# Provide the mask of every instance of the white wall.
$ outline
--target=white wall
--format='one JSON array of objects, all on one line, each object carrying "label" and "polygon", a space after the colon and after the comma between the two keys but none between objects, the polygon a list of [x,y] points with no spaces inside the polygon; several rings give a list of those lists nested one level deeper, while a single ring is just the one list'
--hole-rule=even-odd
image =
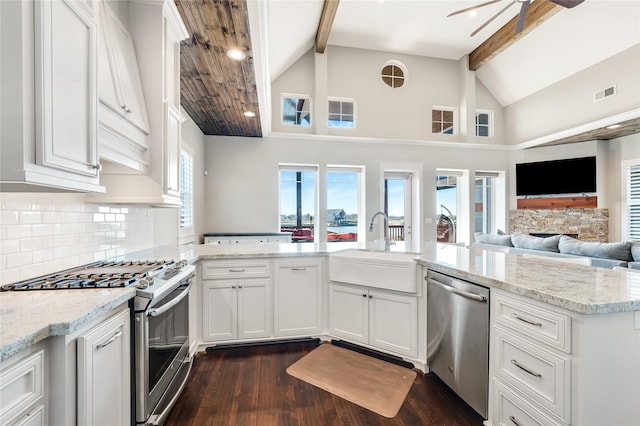
[{"label": "white wall", "polygon": [[[606,60],[508,106],[504,108],[505,118],[505,144],[516,144],[554,133],[632,110],[640,107],[640,45],[636,45]],[[593,93],[614,84],[617,86],[617,94],[597,102],[593,102]]]},{"label": "white wall", "polygon": [[[508,152],[498,148],[475,147],[452,144],[445,146],[410,144],[391,142],[380,143],[347,141],[336,138],[282,137],[270,137],[261,139],[209,136],[206,145],[206,166],[209,174],[206,178],[206,232],[269,232],[278,231],[279,214],[278,165],[282,163],[309,164],[319,165],[321,171],[326,169],[326,165],[365,165],[366,181],[366,205],[365,220],[382,207],[380,191],[380,164],[403,163],[422,164],[424,177],[422,199],[423,216],[431,219],[431,223],[425,225],[423,240],[435,240],[435,224],[438,211],[435,205],[435,168],[470,169],[472,176],[475,170],[498,171],[508,169]],[[368,234],[367,239],[374,239]]]},{"label": "white wall", "polygon": [[[356,102],[356,129],[328,129],[328,135],[454,142],[466,142],[467,138],[462,135],[431,134],[431,110],[434,105],[460,108],[461,94],[466,88],[459,69],[461,64],[457,61],[335,46],[328,46],[326,53],[326,67],[316,66],[313,50],[308,52],[272,83],[272,132],[322,134],[316,129],[315,122],[327,118],[314,113],[320,110],[318,102],[327,102],[325,95],[315,96],[316,87],[325,87],[316,83],[317,78],[326,80],[327,96],[354,98]],[[281,123],[281,93],[305,94],[313,96],[312,126],[306,127],[285,125]],[[473,111],[477,108],[495,110],[498,126],[494,138],[478,138],[477,143],[502,143],[502,107],[478,80],[477,87],[470,88],[477,92],[477,101],[468,107]],[[384,84],[380,76],[383,65],[390,60],[401,61],[407,68],[407,78],[404,87],[393,89]]]}]

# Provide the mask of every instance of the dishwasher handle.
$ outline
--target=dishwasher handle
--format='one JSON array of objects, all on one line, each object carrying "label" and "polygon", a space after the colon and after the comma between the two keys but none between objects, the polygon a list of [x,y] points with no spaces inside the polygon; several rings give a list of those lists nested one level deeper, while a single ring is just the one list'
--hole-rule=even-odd
[{"label": "dishwasher handle", "polygon": [[469,299],[483,303],[487,303],[487,299],[485,296],[474,293],[461,290],[448,285],[437,280],[433,278],[428,278],[428,283],[435,285],[446,291]]}]

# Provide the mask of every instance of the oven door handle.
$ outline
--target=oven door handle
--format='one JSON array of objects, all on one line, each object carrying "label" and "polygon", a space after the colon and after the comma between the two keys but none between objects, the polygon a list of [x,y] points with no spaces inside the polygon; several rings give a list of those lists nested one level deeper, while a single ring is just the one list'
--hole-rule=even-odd
[{"label": "oven door handle", "polygon": [[161,315],[172,308],[186,297],[188,294],[192,285],[193,281],[190,281],[187,287],[176,297],[168,303],[164,305],[159,308],[152,308],[147,310],[146,315],[148,316],[155,317]]}]

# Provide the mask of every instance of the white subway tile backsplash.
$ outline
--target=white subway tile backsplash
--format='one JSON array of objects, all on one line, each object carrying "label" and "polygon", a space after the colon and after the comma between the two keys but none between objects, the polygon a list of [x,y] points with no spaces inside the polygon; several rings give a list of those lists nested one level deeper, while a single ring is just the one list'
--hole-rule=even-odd
[{"label": "white subway tile backsplash", "polygon": [[21,211],[19,217],[20,215],[19,220],[21,224],[27,224],[42,223],[43,217],[43,215],[41,211]]},{"label": "white subway tile backsplash", "polygon": [[144,249],[153,246],[153,215],[150,207],[142,206],[127,207],[106,205],[86,204],[84,194],[0,193],[0,285],[97,261],[123,256],[130,252]]}]

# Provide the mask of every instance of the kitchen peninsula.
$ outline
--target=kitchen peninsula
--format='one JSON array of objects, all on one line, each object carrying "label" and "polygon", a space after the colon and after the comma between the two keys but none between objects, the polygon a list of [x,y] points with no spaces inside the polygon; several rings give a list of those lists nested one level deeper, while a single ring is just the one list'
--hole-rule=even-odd
[{"label": "kitchen peninsula", "polygon": [[[491,316],[489,424],[498,424],[504,412],[514,406],[532,418],[553,424],[636,424],[640,422],[640,411],[635,403],[640,395],[636,385],[640,380],[640,279],[640,273],[555,262],[490,251],[427,242],[419,246],[396,244],[390,251],[415,254],[415,260],[421,268],[418,299],[427,298],[424,277],[428,269],[488,287],[491,291]],[[271,273],[279,265],[311,264],[318,268],[320,318],[319,331],[310,334],[327,338],[333,337],[327,326],[328,280],[326,257],[347,249],[383,251],[383,243],[274,244],[165,246],[126,255],[127,260],[152,259],[173,259],[201,265],[205,262],[252,262],[266,265],[266,300],[274,302]],[[113,297],[98,304],[87,304],[84,312],[78,312],[76,298],[68,296],[97,290],[52,292],[0,293],[0,328],[4,331],[0,337],[0,351],[3,363],[15,354],[52,336],[71,332],[94,314],[122,304],[135,293],[129,289],[108,290]],[[539,391],[536,387],[521,381],[500,363],[504,356],[513,356],[514,347],[522,349],[532,361],[550,358],[553,383]],[[35,296],[41,308],[51,310],[38,316],[39,325],[19,326]],[[522,311],[544,324],[538,334],[521,329],[521,324],[511,320]],[[194,300],[199,306],[195,321],[203,326],[203,300]],[[202,346],[201,328],[190,338],[195,341],[192,350]],[[267,341],[282,338],[271,331],[263,340]],[[60,318],[53,315],[53,311],[70,313]],[[419,321],[423,321],[424,307],[419,309]],[[273,316],[271,320],[269,330],[273,330]],[[202,270],[196,275],[202,279]],[[202,288],[202,281],[195,283]]]}]

